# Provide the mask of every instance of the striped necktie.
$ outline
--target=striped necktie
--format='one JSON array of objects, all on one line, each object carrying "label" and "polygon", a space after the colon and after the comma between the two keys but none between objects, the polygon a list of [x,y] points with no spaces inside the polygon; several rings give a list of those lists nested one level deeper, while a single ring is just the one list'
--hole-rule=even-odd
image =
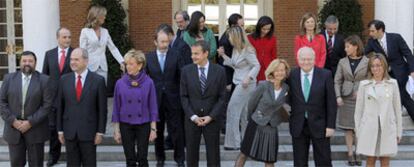
[{"label": "striped necktie", "polygon": [[207,81],[205,73],[205,69],[204,67],[200,67],[199,69],[201,74],[200,75],[200,82],[202,94],[204,94],[204,92],[206,88],[206,81]]}]

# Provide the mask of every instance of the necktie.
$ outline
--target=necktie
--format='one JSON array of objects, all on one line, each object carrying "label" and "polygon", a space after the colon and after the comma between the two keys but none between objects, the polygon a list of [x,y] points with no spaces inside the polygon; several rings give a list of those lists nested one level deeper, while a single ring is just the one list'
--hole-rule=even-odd
[{"label": "necktie", "polygon": [[304,86],[303,90],[304,96],[306,103],[308,100],[310,91],[310,87],[311,85],[308,77],[309,75],[310,74],[306,73],[304,78],[304,82],[303,86]]},{"label": "necktie", "polygon": [[80,101],[80,99],[82,92],[82,84],[81,77],[82,79],[81,75],[78,75],[77,77],[76,92],[77,101]]},{"label": "necktie", "polygon": [[333,52],[332,37],[332,36],[327,37],[329,38],[328,41],[328,57],[331,57]]},{"label": "necktie", "polygon": [[24,109],[25,103],[27,92],[29,85],[30,80],[28,76],[24,76],[22,91],[22,111],[21,116],[23,120],[24,116]]},{"label": "necktie", "polygon": [[62,72],[64,67],[66,55],[65,57],[65,50],[61,50],[61,54],[59,64],[59,69],[62,74]]},{"label": "necktie", "polygon": [[159,64],[160,62],[161,71],[164,72],[165,58],[166,58],[165,53],[160,53],[160,58],[159,62],[160,60]]},{"label": "necktie", "polygon": [[387,53],[387,52],[383,42],[380,40],[378,40],[379,43],[383,50],[386,55]]},{"label": "necktie", "polygon": [[206,76],[204,70],[205,72],[205,68],[203,67],[198,68],[200,69],[200,74],[201,72],[200,77],[200,82],[202,94],[204,94],[204,93],[206,86],[206,80],[207,82]]}]

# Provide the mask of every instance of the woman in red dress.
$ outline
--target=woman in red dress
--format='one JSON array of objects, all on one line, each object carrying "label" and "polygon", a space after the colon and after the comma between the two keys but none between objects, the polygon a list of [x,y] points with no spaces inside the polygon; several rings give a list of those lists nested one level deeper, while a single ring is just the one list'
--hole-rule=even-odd
[{"label": "woman in red dress", "polygon": [[257,81],[266,80],[266,78],[264,74],[264,72],[272,60],[273,60],[277,58],[276,53],[276,43],[277,41],[275,36],[274,35],[274,24],[271,18],[267,16],[262,16],[258,21],[255,31],[252,34],[248,35],[248,39],[251,44],[252,44],[256,51],[257,58],[260,64],[260,70],[258,75],[257,76]]},{"label": "woman in red dress", "polygon": [[316,33],[317,29],[317,20],[315,15],[311,13],[307,13],[305,14],[304,14],[301,20],[300,25],[301,35],[297,35],[295,38],[295,48],[294,53],[296,60],[296,64],[298,61],[297,56],[297,52],[300,48],[305,47],[305,46],[310,47],[314,50],[315,54],[315,66],[322,68],[324,67],[326,59],[326,44],[324,36]]}]

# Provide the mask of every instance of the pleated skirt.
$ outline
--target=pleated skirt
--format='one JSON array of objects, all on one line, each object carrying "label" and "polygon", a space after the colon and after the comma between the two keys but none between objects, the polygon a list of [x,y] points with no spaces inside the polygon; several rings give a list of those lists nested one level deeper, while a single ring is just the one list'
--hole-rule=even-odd
[{"label": "pleated skirt", "polygon": [[273,163],[277,161],[278,145],[278,131],[277,127],[271,127],[270,125],[262,126],[257,124],[251,119],[248,123],[246,130],[245,135],[241,144],[241,152],[246,155],[255,160],[264,162],[269,163]]}]

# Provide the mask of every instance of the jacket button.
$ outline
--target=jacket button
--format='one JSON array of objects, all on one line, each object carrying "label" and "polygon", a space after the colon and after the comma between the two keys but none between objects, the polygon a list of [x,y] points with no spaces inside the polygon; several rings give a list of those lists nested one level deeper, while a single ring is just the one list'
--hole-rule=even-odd
[{"label": "jacket button", "polygon": [[128,103],[131,103],[133,101],[129,100],[128,99]]},{"label": "jacket button", "polygon": [[205,110],[203,109],[199,110],[202,112]]},{"label": "jacket button", "polygon": [[141,117],[141,114],[138,114],[138,117]]},{"label": "jacket button", "polygon": [[131,116],[132,115],[128,115],[129,119]]},{"label": "jacket button", "polygon": [[141,103],[141,100],[138,100],[138,103]]}]

